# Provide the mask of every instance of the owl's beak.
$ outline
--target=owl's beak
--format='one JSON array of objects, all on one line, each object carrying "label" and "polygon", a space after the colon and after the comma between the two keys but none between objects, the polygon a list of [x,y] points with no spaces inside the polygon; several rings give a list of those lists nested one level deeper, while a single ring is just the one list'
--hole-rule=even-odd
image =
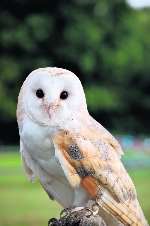
[{"label": "owl's beak", "polygon": [[50,119],[51,117],[56,111],[59,105],[57,102],[54,102],[52,103],[48,104],[50,103],[45,103],[44,106],[45,110],[47,113]]}]

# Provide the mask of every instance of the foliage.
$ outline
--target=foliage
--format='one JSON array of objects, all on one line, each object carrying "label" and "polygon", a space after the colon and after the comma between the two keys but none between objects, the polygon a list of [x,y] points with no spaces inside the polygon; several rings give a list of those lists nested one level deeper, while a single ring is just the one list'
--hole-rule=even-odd
[{"label": "foliage", "polygon": [[9,2],[2,0],[0,12],[0,25],[1,29],[0,40],[0,51],[1,49],[0,64],[1,71],[0,80],[0,100],[1,122],[14,122],[15,118],[15,112],[18,92],[22,82],[29,72],[38,67],[53,66],[63,67],[73,71],[79,76],[85,86],[90,110],[97,118],[101,122],[107,127],[118,131],[131,132],[149,133],[150,121],[149,122],[150,107],[150,103],[149,99],[150,91],[149,87],[150,83],[149,45],[150,35],[149,27],[150,15],[148,10],[136,11],[129,8],[123,0],[116,0],[111,2],[107,0],[75,0],[67,1],[63,0],[47,1],[34,1],[24,0],[20,1],[16,0],[10,0]]}]

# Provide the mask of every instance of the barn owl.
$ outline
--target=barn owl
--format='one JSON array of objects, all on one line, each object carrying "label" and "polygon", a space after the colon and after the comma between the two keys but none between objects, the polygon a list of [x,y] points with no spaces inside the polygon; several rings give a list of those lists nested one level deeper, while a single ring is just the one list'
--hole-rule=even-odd
[{"label": "barn owl", "polygon": [[20,150],[24,167],[27,175],[32,182],[36,178],[38,178],[42,186],[51,199],[55,199],[59,203],[65,208],[85,207],[90,200],[95,200],[99,205],[99,213],[103,218],[108,226],[125,225],[145,226],[148,225],[137,199],[135,188],[121,161],[121,156],[123,152],[117,140],[100,124],[89,115],[87,108],[85,95],[79,78],[73,73],[67,70],[59,68],[48,67],[46,68],[40,68],[31,72],[22,85],[18,99],[17,112],[17,119],[19,128],[20,140]]}]

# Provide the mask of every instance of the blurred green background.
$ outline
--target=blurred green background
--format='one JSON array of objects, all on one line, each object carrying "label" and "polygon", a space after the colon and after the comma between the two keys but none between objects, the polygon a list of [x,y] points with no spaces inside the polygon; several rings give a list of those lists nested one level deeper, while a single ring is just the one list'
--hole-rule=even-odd
[{"label": "blurred green background", "polygon": [[19,152],[19,139],[15,113],[18,93],[22,83],[28,74],[33,70],[40,67],[53,66],[62,67],[70,70],[77,74],[83,84],[87,99],[88,108],[90,112],[99,122],[113,133],[117,135],[125,150],[124,163],[135,183],[138,193],[139,198],[147,218],[150,220],[150,137],[150,51],[150,12],[149,8],[135,10],[129,7],[125,1],[121,0],[116,0],[112,1],[106,0],[58,0],[52,1],[44,0],[40,1],[18,0],[1,0],[0,15],[0,129],[0,226],[23,226],[32,225],[41,226],[47,225],[47,220],[53,216],[58,216],[60,208],[55,202],[49,201],[48,197],[41,188],[39,184],[30,184],[25,177],[21,167]]}]

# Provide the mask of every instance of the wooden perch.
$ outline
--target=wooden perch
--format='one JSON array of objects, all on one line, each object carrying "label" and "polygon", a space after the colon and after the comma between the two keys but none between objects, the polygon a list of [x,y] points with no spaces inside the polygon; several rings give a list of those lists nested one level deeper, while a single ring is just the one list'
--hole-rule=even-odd
[{"label": "wooden perch", "polygon": [[105,222],[104,221],[100,216],[91,214],[91,212],[87,209],[89,208],[87,208],[77,211],[73,211],[73,210],[69,212],[65,215],[59,219],[53,218],[49,220],[48,225],[49,226],[106,226]]}]

